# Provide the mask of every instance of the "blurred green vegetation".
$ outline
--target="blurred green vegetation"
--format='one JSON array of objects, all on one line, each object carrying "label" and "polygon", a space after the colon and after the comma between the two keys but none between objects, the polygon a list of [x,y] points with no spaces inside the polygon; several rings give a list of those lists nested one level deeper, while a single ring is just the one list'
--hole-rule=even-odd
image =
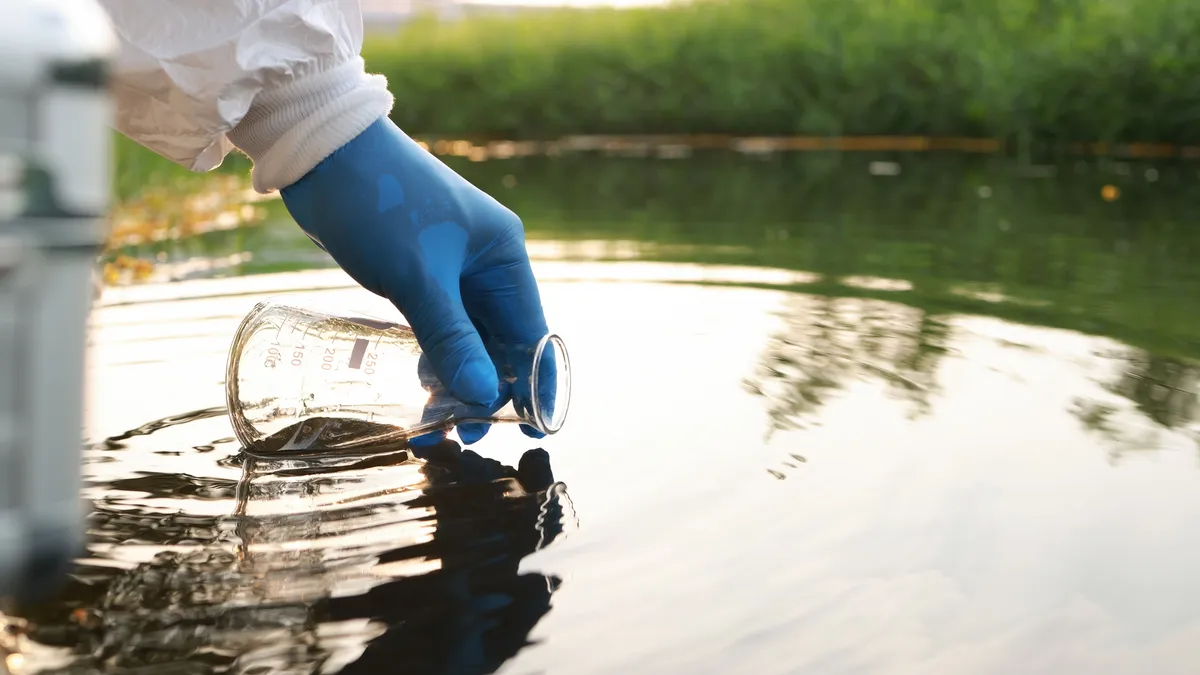
[{"label": "blurred green vegetation", "polygon": [[239,152],[230,153],[219,168],[210,173],[195,173],[156,154],[123,135],[113,132],[113,197],[118,204],[133,199],[148,189],[171,188],[182,194],[204,189],[212,183],[214,175],[230,175],[246,177],[247,182],[251,164],[248,158]]},{"label": "blurred green vegetation", "polygon": [[409,133],[525,139],[573,134],[716,133],[759,135],[927,135],[996,137],[1025,144],[1082,141],[1200,142],[1200,41],[1200,4],[1167,0],[697,0],[691,4],[645,9],[562,9],[442,22],[427,18],[403,26],[397,33],[369,35],[364,53],[369,69],[386,75],[397,98],[393,119]]},{"label": "blurred green vegetation", "polygon": [[[369,71],[384,73],[397,100],[392,118],[412,136],[522,140],[589,134],[883,135],[999,138],[1021,152],[1069,142],[1161,142],[1200,145],[1200,43],[1200,4],[1159,0],[695,0],[691,3],[651,8],[549,9],[444,21],[425,16],[390,32],[369,32],[364,49]],[[196,185],[199,178],[117,134],[116,196],[125,200],[147,185]],[[217,172],[246,175],[250,160],[234,151]]]},{"label": "blurred green vegetation", "polygon": [[194,173],[159,156],[123,136],[114,133],[113,200],[109,215],[108,239],[101,258],[103,279],[109,283],[119,283],[123,280],[146,280],[154,278],[156,265],[164,256],[179,255],[190,252],[204,258],[204,241],[215,231],[233,232],[236,241],[247,228],[264,220],[270,215],[287,214],[278,202],[262,202],[250,191],[249,160],[243,155],[233,153],[219,169],[208,173]]}]

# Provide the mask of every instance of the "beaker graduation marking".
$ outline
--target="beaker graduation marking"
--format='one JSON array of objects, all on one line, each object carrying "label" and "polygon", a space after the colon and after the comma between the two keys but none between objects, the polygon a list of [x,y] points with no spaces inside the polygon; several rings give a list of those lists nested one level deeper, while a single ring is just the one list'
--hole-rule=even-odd
[{"label": "beaker graduation marking", "polygon": [[368,346],[368,340],[361,338],[356,338],[352,350],[350,358],[349,367],[353,369],[360,369],[362,361]]}]

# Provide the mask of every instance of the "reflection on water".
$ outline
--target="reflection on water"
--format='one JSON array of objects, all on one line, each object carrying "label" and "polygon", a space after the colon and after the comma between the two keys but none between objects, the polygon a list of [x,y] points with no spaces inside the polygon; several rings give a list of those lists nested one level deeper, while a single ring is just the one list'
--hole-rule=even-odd
[{"label": "reflection on water", "polygon": [[[351,456],[252,458],[242,454],[228,438],[212,442],[211,475],[131,470],[116,478],[91,479],[88,492],[94,499],[86,556],[62,596],[53,605],[17,608],[0,645],[51,672],[187,673],[386,672],[403,662],[406,672],[490,673],[524,646],[530,630],[549,609],[559,578],[517,571],[522,558],[556,540],[575,519],[563,484],[555,479],[547,452],[539,448],[525,452],[514,469],[448,442],[435,448]],[[131,439],[144,437],[132,452],[144,452],[155,444],[154,432],[212,417],[224,411],[212,408],[156,421],[96,445],[91,455],[128,451]]]},{"label": "reflection on water", "polygon": [[1135,402],[1138,410],[1163,427],[1170,429],[1184,428],[1196,419],[1197,403],[1197,392],[1200,388],[1200,367],[1134,350],[1125,357],[1127,364],[1116,381],[1106,384],[1106,389]]},{"label": "reflection on water", "polygon": [[892,394],[907,403],[911,419],[927,413],[938,389],[936,371],[939,360],[946,350],[949,327],[923,310],[887,302],[867,299],[797,296],[789,300],[784,329],[773,336],[764,351],[761,364],[745,384],[751,392],[765,397],[772,425],[770,431],[798,429],[809,423],[817,423],[820,408],[850,380],[873,377],[883,380]]},{"label": "reflection on water", "polygon": [[[1200,206],[1194,165],[1093,160],[1035,167],[992,158],[935,155],[810,153],[762,158],[705,150],[684,161],[571,153],[555,157],[532,156],[480,162],[449,156],[444,160],[521,215],[531,240],[606,242],[609,257],[762,266],[813,273],[804,290],[832,295],[888,296],[935,313],[965,311],[1106,335],[1152,352],[1200,358],[1200,315],[1189,310],[1200,293],[1200,230],[1192,226]],[[331,261],[277,208],[264,225],[210,232],[168,251],[168,242],[142,244],[122,251],[130,255],[179,262],[244,255],[240,262],[213,274],[234,275],[332,265]],[[894,279],[904,291],[863,288],[855,279]],[[884,176],[871,174],[871,164],[880,161],[894,163],[899,172]]]},{"label": "reflection on water", "polygon": [[[935,313],[970,311],[1025,322],[1107,335],[1151,351],[1200,358],[1200,316],[1189,310],[1200,296],[1200,230],[1193,226],[1200,208],[1194,164],[1147,164],[1101,160],[1042,167],[972,157],[893,154],[875,157],[853,154],[811,153],[756,160],[728,153],[705,152],[683,161],[568,155],[554,159],[536,157],[453,165],[522,216],[533,239],[588,239],[639,243],[639,256],[661,260],[765,266],[816,273],[822,280],[801,289],[836,296],[888,296]],[[891,293],[843,283],[860,276],[901,281],[909,290]],[[890,176],[871,175],[872,161],[893,161],[900,173]],[[1106,187],[1120,188],[1117,200],[1106,200]]]},{"label": "reflection on water", "polygon": [[[856,297],[844,298],[798,294],[788,299],[782,315],[782,327],[771,336],[753,373],[743,382],[746,390],[764,400],[770,422],[765,438],[768,443],[775,432],[800,430],[821,425],[823,409],[852,383],[867,380],[881,382],[887,394],[905,408],[908,420],[916,420],[930,413],[941,390],[937,374],[948,355],[957,355],[956,339],[949,315],[934,315],[926,310],[890,301]],[[1107,368],[1095,379],[1105,397],[1075,396],[1066,412],[1102,439],[1113,461],[1130,452],[1159,449],[1163,432],[1182,432],[1195,438],[1200,451],[1200,425],[1196,424],[1200,407],[1200,366],[1136,349],[1124,347],[1095,355]],[[1038,348],[1000,340],[1005,347],[1032,350]],[[786,475],[774,469],[767,469],[778,478]],[[791,454],[793,461],[806,461],[801,455]],[[1064,411],[1045,411],[1048,417]],[[783,464],[795,469],[791,460]]]},{"label": "reflection on water", "polygon": [[1179,431],[1193,436],[1200,451],[1200,425],[1196,424],[1198,420],[1200,381],[1200,366],[1154,355],[1141,350],[1123,349],[1113,356],[1122,363],[1116,373],[1098,381],[1102,388],[1111,398],[1122,399],[1131,403],[1134,411],[1153,424],[1134,426],[1122,422],[1123,415],[1120,406],[1108,399],[1081,397],[1075,398],[1071,411],[1086,427],[1103,438],[1114,461],[1130,452],[1157,449],[1159,430]]}]

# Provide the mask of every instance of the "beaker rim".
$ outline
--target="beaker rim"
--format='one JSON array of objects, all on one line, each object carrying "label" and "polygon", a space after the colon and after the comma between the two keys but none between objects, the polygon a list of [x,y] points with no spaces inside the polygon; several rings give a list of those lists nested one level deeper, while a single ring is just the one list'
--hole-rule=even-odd
[{"label": "beaker rim", "polygon": [[[569,409],[571,394],[571,374],[570,361],[564,340],[556,333],[548,333],[540,339],[535,348],[530,379],[531,406],[535,425],[538,430],[549,435],[557,433],[564,425]],[[547,348],[553,349],[561,362],[556,364],[555,375],[559,380],[556,384],[553,404],[555,410],[548,420],[544,412],[545,408],[541,399],[541,362]]]}]

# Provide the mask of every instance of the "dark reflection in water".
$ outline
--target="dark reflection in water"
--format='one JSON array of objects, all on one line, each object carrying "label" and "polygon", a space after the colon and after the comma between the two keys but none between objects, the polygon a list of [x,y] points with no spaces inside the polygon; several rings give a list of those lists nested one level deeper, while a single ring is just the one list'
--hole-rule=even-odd
[{"label": "dark reflection in water", "polygon": [[[8,630],[0,645],[42,655],[49,647],[62,649],[64,665],[38,672],[77,673],[222,673],[344,672],[490,673],[523,648],[534,625],[548,612],[559,578],[517,571],[522,558],[559,538],[574,516],[562,482],[555,481],[548,453],[541,449],[525,451],[517,467],[509,467],[448,442],[435,448],[324,457],[248,457],[225,439],[212,445],[233,452],[215,462],[216,455],[190,451],[191,466],[209,466],[213,475],[136,471],[91,483],[103,491],[90,517],[89,557],[81,561],[64,592],[53,603],[13,609]],[[154,422],[119,437],[126,439],[213,415],[211,410]],[[111,452],[112,439],[93,452]]]},{"label": "dark reflection in water", "polygon": [[[190,422],[222,416],[227,410],[223,407],[211,407],[168,417],[150,422],[121,434],[110,437],[101,442],[101,446],[107,450],[117,450],[126,447],[123,442],[138,436],[145,436],[158,431]],[[216,442],[228,442],[232,439],[223,439]]]}]

